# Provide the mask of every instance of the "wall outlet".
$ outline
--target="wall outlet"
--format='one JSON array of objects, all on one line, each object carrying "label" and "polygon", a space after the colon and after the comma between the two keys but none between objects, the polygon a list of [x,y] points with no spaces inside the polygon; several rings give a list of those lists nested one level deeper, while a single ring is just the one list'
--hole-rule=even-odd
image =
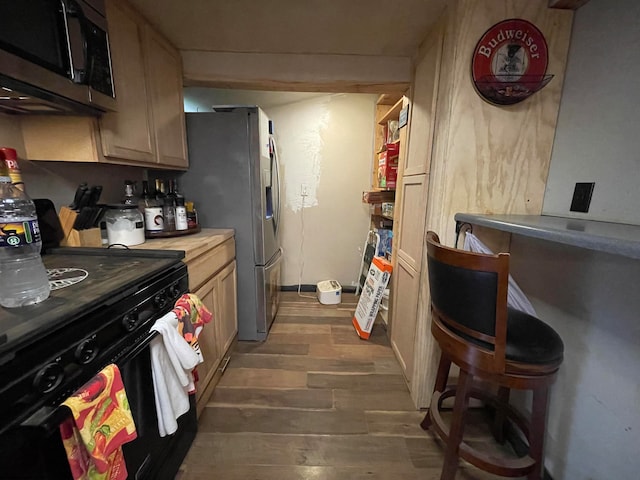
[{"label": "wall outlet", "polygon": [[309,195],[308,190],[308,185],[303,183],[302,183],[300,187],[300,195],[304,197],[308,196]]},{"label": "wall outlet", "polygon": [[584,183],[575,183],[574,191],[570,208],[570,211],[574,212],[578,212],[587,213],[589,210],[591,200],[595,184],[594,182]]}]

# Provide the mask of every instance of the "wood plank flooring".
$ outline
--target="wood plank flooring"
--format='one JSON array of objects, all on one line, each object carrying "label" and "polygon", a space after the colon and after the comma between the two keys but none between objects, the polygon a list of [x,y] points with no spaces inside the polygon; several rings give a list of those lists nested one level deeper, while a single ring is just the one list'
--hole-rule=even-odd
[{"label": "wood plank flooring", "polygon": [[[439,479],[443,460],[443,443],[418,426],[425,413],[416,410],[383,328],[377,324],[369,341],[360,340],[350,323],[357,299],[354,295],[344,294],[339,306],[322,306],[313,298],[301,298],[294,292],[283,292],[283,303],[265,343],[237,342],[228,367],[199,420],[199,431],[177,477],[181,480],[223,479],[228,480],[434,480]],[[484,480],[502,478],[486,474],[463,462],[456,478],[464,480]],[[487,443],[488,433],[473,424],[465,437],[479,444]]]}]

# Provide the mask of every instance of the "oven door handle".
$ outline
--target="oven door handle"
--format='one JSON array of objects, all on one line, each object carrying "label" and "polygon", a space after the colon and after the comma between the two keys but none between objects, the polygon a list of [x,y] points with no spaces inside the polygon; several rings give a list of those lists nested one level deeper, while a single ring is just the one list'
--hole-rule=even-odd
[{"label": "oven door handle", "polygon": [[[44,406],[39,409],[21,423],[22,427],[44,431],[48,436],[57,431],[62,423],[71,416],[71,410],[62,404],[56,407],[48,406]],[[127,351],[121,356],[110,363],[115,363],[120,367],[143,351],[158,334],[158,332],[152,331],[143,340]]]},{"label": "oven door handle", "polygon": [[125,352],[122,356],[115,359],[111,362],[116,364],[121,369],[122,365],[130,360],[136,356],[147,347],[155,337],[159,335],[159,333],[155,331],[150,331],[144,339],[138,343],[131,349]]}]

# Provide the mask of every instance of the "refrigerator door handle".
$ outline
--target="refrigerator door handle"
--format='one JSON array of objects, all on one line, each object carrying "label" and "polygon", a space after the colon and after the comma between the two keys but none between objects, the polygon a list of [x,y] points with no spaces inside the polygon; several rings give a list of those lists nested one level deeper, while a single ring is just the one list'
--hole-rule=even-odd
[{"label": "refrigerator door handle", "polygon": [[276,238],[279,230],[279,221],[281,210],[281,190],[279,161],[275,140],[272,136],[271,138],[273,153],[273,169],[275,170],[276,192],[277,193],[276,204],[274,210],[274,219]]}]

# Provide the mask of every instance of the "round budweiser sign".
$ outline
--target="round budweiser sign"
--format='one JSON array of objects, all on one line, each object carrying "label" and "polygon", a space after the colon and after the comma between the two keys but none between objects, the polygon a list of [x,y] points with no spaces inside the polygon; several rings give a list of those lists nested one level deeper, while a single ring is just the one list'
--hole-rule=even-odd
[{"label": "round budweiser sign", "polygon": [[472,61],[472,75],[474,84],[479,94],[490,103],[505,105],[513,104],[523,100],[548,83],[552,76],[546,74],[548,62],[548,50],[544,36],[536,26],[526,20],[518,19],[508,19],[494,25],[482,36],[475,48]]}]

